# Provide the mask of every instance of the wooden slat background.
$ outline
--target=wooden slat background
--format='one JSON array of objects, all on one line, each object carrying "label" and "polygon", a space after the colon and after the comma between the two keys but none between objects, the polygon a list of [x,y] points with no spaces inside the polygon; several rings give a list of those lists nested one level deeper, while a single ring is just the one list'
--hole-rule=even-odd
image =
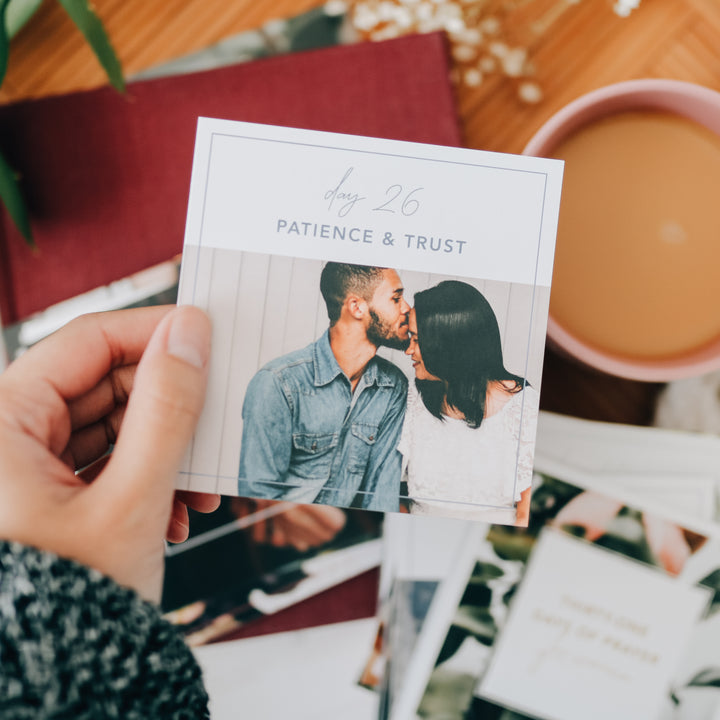
[{"label": "wooden slat background", "polygon": [[[327,312],[319,291],[319,281],[323,263],[319,260],[273,256],[193,246],[183,259],[186,279],[197,275],[198,283],[180,289],[180,300],[210,310],[214,319],[210,380],[203,418],[183,467],[188,474],[188,490],[236,494],[242,424],[242,407],[247,385],[257,370],[270,360],[304,347],[322,335],[328,327]],[[535,387],[539,387],[544,345],[544,322],[531,322],[531,308],[539,318],[550,304],[548,288],[494,281],[459,278],[479,288],[494,309],[501,332],[505,365],[511,371],[524,376]],[[400,270],[406,297],[412,305],[415,293],[451,277]],[[409,378],[414,377],[410,359],[400,351],[382,348],[380,353],[396,364]]]},{"label": "wooden slat background", "polygon": [[[293,16],[321,4],[318,0],[274,0],[265,2],[252,0],[95,0],[94,7],[104,24],[121,61],[125,74],[129,76],[158,63],[201,49],[237,33],[254,29],[270,20]],[[12,42],[7,76],[0,92],[1,102],[91,88],[105,83],[105,77],[84,40],[57,2],[45,0],[40,11]]]},{"label": "wooden slat background", "polygon": [[[496,77],[476,88],[459,88],[458,99],[467,144],[472,147],[508,152],[521,152],[526,143],[545,120],[567,103],[586,92],[611,83],[642,77],[661,77],[696,82],[720,91],[720,4],[715,0],[642,0],[641,5],[628,18],[621,18],[612,11],[612,0],[581,0],[577,4],[567,8],[559,19],[535,40],[530,57],[536,69],[536,79],[543,92],[543,100],[534,106],[523,103],[517,97],[516,82],[502,77]],[[517,25],[525,28],[547,11],[548,2],[535,0],[518,11]]]},{"label": "wooden slat background", "polygon": [[[457,84],[457,102],[467,147],[519,153],[535,130],[560,107],[585,92],[609,83],[640,77],[664,77],[693,81],[720,90],[720,2],[716,0],[644,0],[628,18],[621,18],[612,11],[614,0],[510,0],[497,5],[506,8],[503,17],[505,41],[526,47],[544,98],[535,105],[519,100],[516,80],[499,75],[489,75],[477,88]],[[271,20],[295,15],[322,4],[316,0],[95,0],[96,9],[108,29],[127,76],[160,62],[193,52],[239,32],[254,29]],[[46,0],[40,12],[12,42],[8,74],[0,92],[0,102],[84,89],[104,83],[106,79],[80,35],[57,3]],[[477,0],[479,9],[490,0]]]}]

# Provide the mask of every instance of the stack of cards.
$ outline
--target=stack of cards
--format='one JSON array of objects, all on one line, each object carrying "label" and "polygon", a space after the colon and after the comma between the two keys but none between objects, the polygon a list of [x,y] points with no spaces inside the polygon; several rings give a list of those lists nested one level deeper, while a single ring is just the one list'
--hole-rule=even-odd
[{"label": "stack of cards", "polygon": [[[720,542],[717,522],[706,522],[696,501],[697,483],[717,484],[717,439],[589,422],[541,414],[530,525],[527,530],[470,524],[450,535],[435,519],[389,518],[386,523],[386,548],[383,602],[384,615],[407,614],[407,600],[434,582],[433,596],[422,617],[413,619],[418,632],[410,640],[386,633],[386,682],[382,688],[385,719],[404,720],[417,717],[468,720],[479,718],[565,720],[611,717],[656,720],[711,718],[720,715],[719,603],[720,589]],[[443,568],[429,560],[415,540],[421,534],[435,538],[435,551],[455,560]],[[682,461],[688,464],[688,494],[682,499]],[[659,480],[660,496],[654,494],[652,477]]]},{"label": "stack of cards", "polygon": [[386,511],[379,633],[384,663],[374,653],[360,682],[381,687],[381,718],[604,720],[609,717],[655,720],[711,716],[719,706],[720,665],[711,658],[718,626],[715,595],[720,591],[720,543],[717,539],[717,440],[606,426],[547,415],[538,423],[540,382],[562,172],[558,161],[201,118],[198,127],[178,302],[205,308],[215,324],[208,400],[179,480],[179,488],[250,497]]}]

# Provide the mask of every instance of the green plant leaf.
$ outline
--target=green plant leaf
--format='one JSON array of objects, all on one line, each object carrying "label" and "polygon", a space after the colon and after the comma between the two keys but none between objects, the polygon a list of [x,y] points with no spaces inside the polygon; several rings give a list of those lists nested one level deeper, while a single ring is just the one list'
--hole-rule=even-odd
[{"label": "green plant leaf", "polygon": [[712,615],[719,611],[720,611],[720,569],[716,569],[699,582],[702,585],[711,588],[714,592],[710,607],[707,615]]},{"label": "green plant leaf", "polygon": [[513,532],[516,528],[508,528],[498,525],[492,525],[488,533],[487,539],[492,545],[493,549],[497,556],[503,560],[511,560],[527,562],[535,542],[537,539],[528,533],[521,534]]},{"label": "green plant leaf", "polygon": [[35,249],[35,245],[26,206],[19,186],[16,174],[0,153],[0,197],[5,205],[13,221],[30,247]]},{"label": "green plant leaf", "polygon": [[[16,173],[0,153],[0,197],[13,221],[30,247],[35,248],[27,210],[19,185]],[[0,85],[4,79],[8,63],[10,38],[7,25],[8,21],[8,8],[11,0],[0,0]]]},{"label": "green plant leaf", "polygon": [[711,687],[720,688],[720,668],[715,667],[711,667],[703,670],[696,674],[687,684],[688,687]]},{"label": "green plant leaf", "polygon": [[126,89],[121,66],[100,19],[91,8],[88,0],[57,0],[61,5],[81,32],[91,47],[106,73],[111,84],[119,91],[123,92]]},{"label": "green plant leaf", "polygon": [[491,614],[485,608],[474,608],[470,606],[462,606],[458,608],[453,619],[453,625],[473,636],[480,642],[489,646],[493,642],[497,633],[497,627]]},{"label": "green plant leaf", "polygon": [[42,4],[42,0],[10,0],[5,17],[5,27],[8,38],[12,39],[39,8]]},{"label": "green plant leaf", "polygon": [[8,5],[10,0],[1,0],[0,3],[0,85],[3,82],[7,69],[9,54],[9,45],[10,39],[7,32],[6,25],[6,14]]},{"label": "green plant leaf", "polygon": [[484,584],[492,580],[502,577],[505,573],[500,567],[492,563],[478,561],[474,568],[469,582],[472,584]]},{"label": "green plant leaf", "polygon": [[469,635],[468,631],[453,625],[451,625],[444,640],[443,645],[437,657],[435,665],[436,667],[444,662],[455,654],[463,642]]}]

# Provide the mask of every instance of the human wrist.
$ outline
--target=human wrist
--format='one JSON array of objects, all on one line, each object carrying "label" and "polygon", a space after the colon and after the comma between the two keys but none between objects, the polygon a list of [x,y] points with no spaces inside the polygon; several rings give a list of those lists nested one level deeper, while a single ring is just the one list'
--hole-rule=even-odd
[{"label": "human wrist", "polygon": [[121,716],[125,718],[156,717],[207,717],[207,697],[202,686],[199,667],[177,631],[163,619],[157,606],[142,599],[134,590],[124,587],[97,571],[51,553],[9,541],[0,542],[0,646],[7,648],[0,670],[0,691],[4,719],[25,718],[30,707],[42,708],[47,715],[80,718]]}]

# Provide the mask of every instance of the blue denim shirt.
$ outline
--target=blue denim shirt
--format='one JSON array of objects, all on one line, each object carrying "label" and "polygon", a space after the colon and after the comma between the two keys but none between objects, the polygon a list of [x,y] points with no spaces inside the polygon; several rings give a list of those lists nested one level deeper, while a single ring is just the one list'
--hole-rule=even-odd
[{"label": "blue denim shirt", "polygon": [[313,502],[349,507],[358,496],[355,505],[369,510],[396,511],[399,507],[401,456],[397,448],[406,405],[407,381],[403,373],[389,361],[376,356],[368,364],[353,393],[350,382],[335,360],[327,333],[305,348],[272,361],[259,370],[248,386],[243,407],[243,428],[238,489],[240,495],[309,503]]}]

